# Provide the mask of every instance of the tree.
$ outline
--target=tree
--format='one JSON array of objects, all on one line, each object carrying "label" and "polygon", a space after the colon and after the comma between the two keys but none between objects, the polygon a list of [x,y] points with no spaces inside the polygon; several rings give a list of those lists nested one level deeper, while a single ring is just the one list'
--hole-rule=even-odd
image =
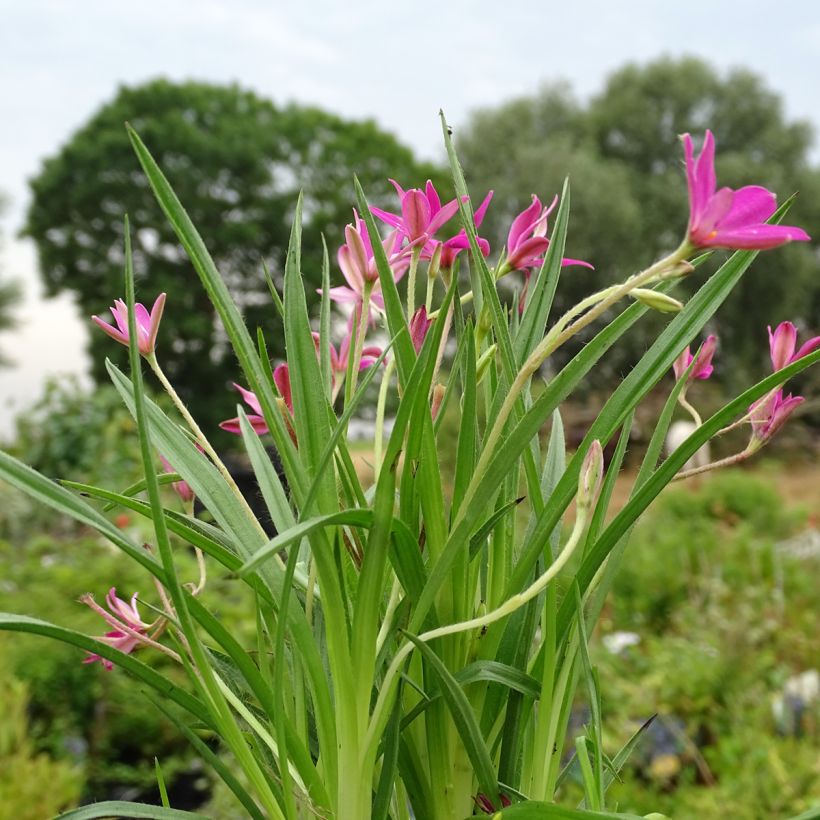
[{"label": "tree", "polygon": [[[12,312],[21,300],[22,294],[18,281],[0,281],[0,332],[6,331],[11,329],[15,326],[16,322]],[[11,362],[0,351],[0,367],[4,366],[8,366]],[[5,207],[5,201],[0,196],[0,213],[1,215]],[[0,248],[2,248],[2,236],[0,236]]]},{"label": "tree", "polygon": [[[640,269],[677,244],[685,229],[688,213],[679,134],[689,131],[698,136],[708,127],[717,135],[719,183],[735,187],[753,183],[767,186],[783,197],[801,191],[788,220],[820,236],[820,171],[810,160],[813,132],[807,122],[787,122],[781,99],[757,76],[741,68],[722,76],[700,59],[661,59],[644,66],[629,65],[610,76],[602,93],[583,106],[574,99],[566,86],[547,87],[536,97],[516,100],[497,109],[476,112],[457,145],[475,195],[487,187],[496,187],[496,212],[486,222],[500,246],[511,216],[523,206],[530,190],[547,198],[559,190],[567,172],[572,181],[572,210],[567,253],[595,263],[596,273],[569,268],[562,277],[556,310],[573,303],[584,293]],[[766,359],[766,326],[790,317],[816,326],[820,311],[820,286],[815,249],[802,242],[761,255],[715,319],[722,343],[723,375],[740,381],[759,371]],[[632,358],[646,341],[637,333]],[[504,175],[498,174],[498,157],[504,157]],[[621,370],[629,364],[627,360],[616,363]]]},{"label": "tree", "polygon": [[[221,390],[240,375],[209,301],[140,170],[124,128],[126,120],[135,127],[164,170],[243,309],[251,330],[261,324],[272,356],[283,354],[284,339],[276,324],[263,274],[263,259],[276,279],[280,278],[298,190],[304,191],[303,274],[310,283],[320,286],[323,233],[333,254],[352,215],[354,171],[374,203],[386,204],[391,191],[388,176],[417,184],[436,170],[415,161],[411,151],[370,121],[350,122],[315,108],[292,105],[281,107],[240,88],[159,80],[134,88],[125,87],[62,147],[31,183],[33,197],[24,232],[35,240],[47,293],[72,290],[83,314],[102,314],[122,290],[123,215],[128,212],[134,232],[134,260],[142,301],[151,301],[161,290],[169,293],[158,345],[162,366],[183,397],[209,426],[232,413],[234,398]],[[101,333],[90,336],[94,377],[105,381],[104,357],[125,362],[125,352]]]}]

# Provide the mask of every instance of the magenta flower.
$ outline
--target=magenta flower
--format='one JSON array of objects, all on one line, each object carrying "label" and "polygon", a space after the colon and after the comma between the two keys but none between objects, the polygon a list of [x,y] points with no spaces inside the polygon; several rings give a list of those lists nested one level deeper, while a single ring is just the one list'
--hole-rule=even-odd
[{"label": "magenta flower", "polygon": [[405,191],[396,181],[390,179],[400,198],[401,215],[396,215],[378,208],[371,208],[371,212],[385,223],[397,229],[413,245],[429,241],[440,228],[453,217],[458,209],[458,200],[454,199],[442,206],[439,196],[432,182],[428,179],[424,191],[415,188]]},{"label": "magenta flower", "polygon": [[[172,486],[183,502],[190,503],[194,498],[194,491],[185,480],[181,480],[173,482]],[[158,455],[166,473],[173,473],[177,472],[174,468],[162,454]],[[201,446],[197,445],[198,449],[202,450]]]},{"label": "magenta flower", "polygon": [[794,324],[787,321],[779,324],[773,333],[770,325],[768,329],[770,345],[770,351],[773,370],[777,371],[809,354],[820,347],[820,335],[806,341],[795,353],[797,342],[797,330]]},{"label": "magenta flower", "polygon": [[[543,265],[543,255],[549,246],[549,240],[546,236],[547,230],[547,219],[559,200],[556,195],[549,207],[544,207],[537,196],[533,194],[531,205],[523,211],[514,219],[509,231],[507,241],[507,258],[502,269],[505,273],[517,270],[527,270]],[[592,265],[584,261],[568,258],[562,258],[562,266],[579,265],[592,269]]]},{"label": "magenta flower", "polygon": [[769,249],[794,240],[807,241],[811,238],[799,227],[765,224],[776,210],[776,195],[761,186],[747,186],[735,191],[727,187],[716,190],[716,176],[714,162],[715,144],[712,132],[707,129],[701,154],[694,159],[692,139],[688,133],[683,135],[690,208],[688,231],[689,241],[697,248],[751,249]]},{"label": "magenta flower", "polygon": [[752,428],[752,441],[760,446],[768,441],[783,425],[795,409],[805,401],[804,397],[788,395],[784,398],[782,389],[778,389],[754,403],[749,409]]},{"label": "magenta flower", "polygon": [[[329,346],[331,369],[334,381],[337,374],[346,375],[350,353],[353,340],[353,323],[354,315],[358,315],[360,311],[356,311],[349,317],[347,332],[341,341],[338,350],[331,344]],[[360,371],[371,367],[382,354],[382,349],[376,346],[365,345],[362,350],[359,367]],[[320,342],[320,335],[314,331],[313,335],[318,355]]]},{"label": "magenta flower", "polygon": [[[432,259],[437,247],[441,246],[440,267],[446,270],[452,269],[455,259],[461,251],[470,247],[466,231],[462,228],[455,236],[443,242],[436,240],[431,240],[426,243],[421,254],[422,259]],[[474,214],[474,222],[476,229],[480,227],[494,192],[490,190]],[[477,242],[482,253],[486,258],[490,252],[490,243],[482,237],[477,237]]]},{"label": "magenta flower", "polygon": [[[260,404],[256,394],[234,383],[234,387],[239,391],[247,405],[253,410],[253,414],[249,414],[247,417],[253,429],[260,435],[267,433],[268,428],[264,418]],[[290,384],[286,373],[284,380],[280,372],[277,379],[277,373],[282,368],[287,369],[287,365],[281,365],[274,370],[274,380],[280,392],[287,401],[290,397]],[[241,434],[239,416],[219,423],[220,428],[232,433]],[[283,385],[287,390],[287,398],[282,390]]]},{"label": "magenta flower", "polygon": [[425,306],[420,306],[413,315],[409,324],[409,329],[413,345],[417,354],[419,353],[423,344],[428,331],[432,324],[432,320],[428,319]]},{"label": "magenta flower", "polygon": [[[143,621],[137,608],[137,601],[138,593],[134,593],[129,604],[125,602],[116,595],[116,590],[113,586],[105,597],[110,613],[97,604],[90,594],[83,596],[81,600],[101,616],[114,629],[97,639],[127,654],[133,652],[142,642],[141,637],[147,634],[152,625]],[[82,663],[91,663],[100,661],[109,672],[113,667],[112,662],[94,653],[89,653]]]},{"label": "magenta flower", "polygon": [[[708,379],[713,373],[712,360],[716,349],[717,337],[713,335],[709,335],[702,345],[697,354],[697,360],[689,376],[689,383],[695,379]],[[679,380],[692,362],[694,358],[690,351],[689,345],[677,358],[672,365],[676,380]]]},{"label": "magenta flower", "polygon": [[[365,282],[370,283],[371,291],[370,302],[380,309],[384,309],[384,305],[378,273],[371,242],[366,226],[354,208],[354,223],[345,227],[345,244],[340,247],[337,253],[338,264],[348,285],[330,288],[329,295],[332,300],[341,303],[362,304],[364,297]],[[395,279],[399,281],[410,265],[410,248],[401,248],[402,238],[398,230],[393,230],[382,243]]]},{"label": "magenta flower", "polygon": [[[162,315],[167,294],[161,293],[155,301],[150,314],[144,306],[139,303],[135,305],[139,352],[145,357],[154,353],[159,325]],[[127,306],[123,300],[117,299],[110,309],[116,323],[116,328],[95,315],[90,318],[109,336],[124,345],[129,345],[128,318]]]}]

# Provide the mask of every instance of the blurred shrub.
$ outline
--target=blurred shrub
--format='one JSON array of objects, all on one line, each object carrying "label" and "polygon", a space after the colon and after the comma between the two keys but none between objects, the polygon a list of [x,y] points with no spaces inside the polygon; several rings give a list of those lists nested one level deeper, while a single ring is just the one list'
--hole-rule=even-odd
[{"label": "blurred shrub", "polygon": [[18,419],[14,451],[19,458],[47,476],[54,478],[64,478],[115,487],[125,486],[140,475],[139,449],[135,424],[113,386],[102,386],[92,390],[82,386],[76,377],[49,380],[40,400]]},{"label": "blurred shrub", "polygon": [[0,680],[0,820],[42,820],[76,805],[81,793],[83,781],[81,769],[70,763],[53,760],[46,754],[36,751],[28,736],[27,698],[25,684],[5,675]]}]

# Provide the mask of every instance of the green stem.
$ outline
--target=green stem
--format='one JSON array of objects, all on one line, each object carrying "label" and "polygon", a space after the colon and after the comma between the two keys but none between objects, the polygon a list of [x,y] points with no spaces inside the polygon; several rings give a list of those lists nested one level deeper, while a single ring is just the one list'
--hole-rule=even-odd
[{"label": "green stem", "polygon": [[383,455],[384,421],[387,393],[389,388],[389,384],[395,367],[395,358],[391,357],[388,361],[385,367],[379,391],[375,424],[374,443],[374,468],[375,472],[374,481],[374,485],[378,480]]},{"label": "green stem", "polygon": [[702,426],[702,418],[695,408],[689,403],[685,397],[685,392],[681,392],[678,398],[678,403],[689,413],[696,425],[698,427]]},{"label": "green stem", "polygon": [[349,404],[356,389],[360,364],[366,333],[366,329],[370,314],[370,299],[374,283],[366,279],[364,285],[361,305],[354,308],[354,320],[356,310],[358,310],[358,320],[354,322],[355,326],[355,337],[354,341],[352,365],[348,367],[348,379],[345,388],[345,406]]}]

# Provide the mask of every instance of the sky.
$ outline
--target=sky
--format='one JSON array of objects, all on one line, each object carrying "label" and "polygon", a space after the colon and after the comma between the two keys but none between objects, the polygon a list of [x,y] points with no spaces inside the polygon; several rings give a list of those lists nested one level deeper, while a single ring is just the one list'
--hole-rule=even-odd
[{"label": "sky", "polygon": [[314,104],[351,119],[372,118],[427,158],[441,156],[438,110],[442,108],[456,130],[473,110],[536,92],[545,83],[567,79],[582,100],[600,91],[608,73],[629,61],[644,63],[662,55],[696,54],[722,70],[741,65],[760,73],[784,99],[788,117],[820,121],[820,4],[810,0],[781,0],[777,4],[692,0],[686,3],[522,0],[417,0],[405,3],[235,0],[142,0],[138,5],[97,0],[0,0],[0,191],[11,201],[0,222],[4,240],[0,253],[0,275],[22,281],[26,292],[17,330],[0,335],[0,350],[15,360],[14,368],[0,370],[0,438],[10,433],[13,415],[36,400],[48,375],[87,372],[85,349],[90,324],[66,296],[44,301],[38,279],[36,257],[30,241],[18,238],[28,200],[27,181],[87,119],[115,95],[118,87],[160,77],[237,83],[280,104],[292,101]]}]

